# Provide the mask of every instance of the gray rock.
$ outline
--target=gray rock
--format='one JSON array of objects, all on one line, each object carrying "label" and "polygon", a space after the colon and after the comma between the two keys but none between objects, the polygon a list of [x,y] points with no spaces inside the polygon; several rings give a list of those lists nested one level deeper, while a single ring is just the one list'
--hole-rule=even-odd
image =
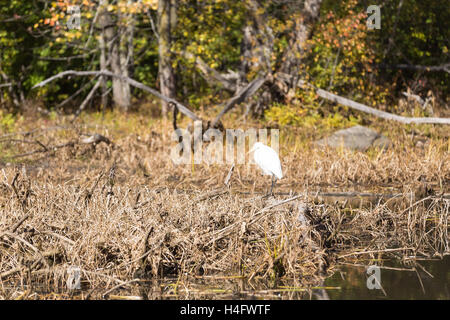
[{"label": "gray rock", "polygon": [[391,143],[391,141],[386,137],[382,135],[379,136],[379,137],[372,142],[372,146],[374,147],[386,149],[390,147]]},{"label": "gray rock", "polygon": [[358,125],[350,128],[337,131],[329,137],[316,141],[316,144],[320,146],[329,146],[335,148],[343,146],[344,147],[351,149],[363,151],[367,150],[370,146],[385,148],[389,147],[390,143],[390,140],[384,136],[381,135],[372,129],[362,126]]}]

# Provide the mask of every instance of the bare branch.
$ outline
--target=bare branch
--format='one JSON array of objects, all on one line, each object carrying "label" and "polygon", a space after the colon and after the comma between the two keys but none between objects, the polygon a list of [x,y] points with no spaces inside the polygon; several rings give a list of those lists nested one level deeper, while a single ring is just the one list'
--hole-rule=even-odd
[{"label": "bare branch", "polygon": [[225,89],[229,91],[236,92],[236,84],[239,77],[237,74],[229,73],[231,74],[225,75],[220,73],[216,70],[208,66],[200,57],[196,56],[189,52],[185,51],[181,51],[181,53],[186,59],[194,60],[197,67],[201,72],[201,75],[208,81],[213,81],[222,84]]},{"label": "bare branch", "polygon": [[73,94],[69,97],[67,98],[56,106],[55,109],[57,110],[66,104],[74,98],[84,90],[94,79],[92,79],[86,83],[82,86]]},{"label": "bare branch", "polygon": [[407,117],[397,115],[379,110],[369,107],[365,105],[343,97],[334,94],[329,92],[322,89],[317,89],[316,92],[319,96],[326,99],[346,106],[363,112],[371,114],[384,119],[397,121],[403,123],[408,124],[415,123],[420,124],[418,123],[439,124],[450,124],[450,118],[445,118]]},{"label": "bare branch", "polygon": [[112,143],[109,139],[102,135],[96,133],[86,138],[81,140],[81,143],[86,144],[91,144],[93,143],[97,144],[101,142],[104,142],[109,145]]},{"label": "bare branch", "polygon": [[[325,90],[316,87],[311,84],[304,81],[304,80],[300,80],[294,85],[298,87],[307,86],[313,88],[320,97],[366,113],[368,113],[384,119],[397,121],[403,123],[408,124],[415,123],[442,124],[450,124],[450,118],[414,117],[409,117],[401,116],[390,113],[376,109],[372,108],[368,106],[343,97],[337,95]],[[293,77],[288,74],[282,73],[277,74],[277,79],[280,80],[290,82]]]},{"label": "bare branch", "polygon": [[47,148],[47,150],[40,149],[38,150],[32,151],[22,154],[12,156],[11,159],[15,159],[24,157],[39,153],[45,153],[49,151],[55,151],[58,149],[66,147],[71,146],[73,147],[75,143],[73,142],[69,142],[63,144],[57,145],[50,147]]},{"label": "bare branch", "polygon": [[95,92],[99,87],[101,83],[101,81],[97,81],[85,99],[75,113],[73,118],[72,121],[74,121],[84,109],[89,101],[91,100]]},{"label": "bare branch", "polygon": [[438,72],[443,71],[449,73],[450,73],[450,63],[446,63],[446,64],[435,66],[412,65],[405,64],[389,65],[384,64],[380,64],[379,67],[384,68],[392,68],[401,69],[412,70],[430,72]]},{"label": "bare branch", "polygon": [[70,64],[71,60],[78,59],[82,59],[90,57],[91,55],[92,54],[98,51],[98,49],[94,49],[96,50],[91,50],[91,51],[86,53],[72,56],[66,57],[44,57],[38,56],[37,58],[38,60],[51,61],[66,61]]},{"label": "bare branch", "polygon": [[229,111],[237,104],[241,103],[246,99],[254,94],[266,81],[266,77],[258,77],[251,82],[244,88],[238,92],[238,94],[231,98],[223,109],[219,114],[213,121],[210,126],[214,128],[217,123],[219,122],[223,115]]},{"label": "bare branch", "polygon": [[98,76],[100,75],[118,78],[126,82],[135,87],[148,92],[169,103],[175,103],[180,112],[181,112],[190,118],[195,121],[201,119],[185,106],[181,104],[181,103],[162,94],[156,90],[145,85],[135,80],[128,77],[115,74],[107,70],[97,71],[80,71],[68,70],[57,74],[39,83],[32,87],[32,89],[45,86],[47,84],[55,80],[63,77],[72,75],[79,76]]}]

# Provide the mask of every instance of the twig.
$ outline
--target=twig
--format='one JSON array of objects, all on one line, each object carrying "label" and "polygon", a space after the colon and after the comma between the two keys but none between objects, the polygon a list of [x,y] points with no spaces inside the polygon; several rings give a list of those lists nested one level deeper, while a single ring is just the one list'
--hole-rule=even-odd
[{"label": "twig", "polygon": [[75,113],[73,118],[71,119],[72,123],[80,114],[83,111],[87,104],[91,99],[96,90],[98,89],[101,83],[101,81],[97,81],[89,93],[80,106]]},{"label": "twig", "polygon": [[421,265],[416,261],[415,260],[416,265],[420,267],[429,277],[434,278],[434,276],[429,272]]},{"label": "twig", "polygon": [[13,179],[11,183],[11,186],[17,198],[23,209],[25,208],[24,204],[19,194],[15,185],[17,179],[20,174],[20,172],[17,172]]},{"label": "twig", "polygon": [[415,271],[419,281],[423,294],[427,293],[425,291],[425,290],[422,280],[419,273],[418,272],[416,268],[414,268],[414,272]]},{"label": "twig", "polygon": [[145,269],[145,259],[147,256],[151,251],[148,246],[148,240],[154,229],[153,226],[145,233],[147,234],[144,235],[141,252],[142,253],[140,257],[139,258],[140,262],[140,266],[143,272]]},{"label": "twig", "polygon": [[69,63],[74,59],[83,59],[88,57],[94,53],[98,51],[98,49],[94,49],[86,53],[72,56],[66,57],[44,57],[38,56],[37,58],[38,60],[49,61],[67,61],[67,63]]},{"label": "twig", "polygon": [[121,280],[108,275],[93,271],[89,271],[82,269],[81,270],[81,271],[87,274],[90,274],[99,276],[107,278],[110,280],[120,283],[122,285],[123,285],[127,282]]},{"label": "twig", "polygon": [[413,70],[429,72],[439,72],[443,71],[449,73],[450,73],[450,63],[446,63],[446,64],[435,66],[412,65],[404,64],[391,65],[381,64],[377,65],[382,68],[387,68],[387,67],[400,69]]},{"label": "twig", "polygon": [[20,221],[18,221],[14,226],[13,225],[9,231],[11,233],[15,233],[15,232],[23,223],[24,222],[30,217],[30,214],[27,214],[23,217],[22,217]]},{"label": "twig", "polygon": [[409,210],[416,206],[418,204],[427,200],[435,198],[434,196],[430,196],[426,197],[417,201],[409,207],[400,213],[400,215],[402,215],[408,211]]},{"label": "twig", "polygon": [[407,250],[414,250],[414,248],[406,247],[404,248],[399,248],[385,249],[379,250],[363,251],[350,253],[339,256],[338,257],[339,259],[350,256],[357,255],[367,254],[376,253],[380,253],[391,252]]},{"label": "twig", "polygon": [[[381,266],[377,265],[378,268],[383,269],[397,271],[403,271],[414,272],[415,270],[416,269],[400,268],[393,267]],[[341,265],[345,265],[349,266],[358,267],[368,268],[370,266],[362,264],[357,264],[342,262]]]},{"label": "twig", "polygon": [[[258,221],[264,216],[263,212],[264,213],[273,208],[278,206],[295,200],[305,195],[301,194],[288,199],[284,200],[264,208],[257,212],[253,217],[247,224],[247,226],[249,226],[254,223]],[[238,221],[222,229],[212,233],[206,236],[211,237],[217,236],[210,241],[206,244],[208,245],[217,241],[221,239],[231,233],[234,228],[239,227],[242,225],[242,221]]]},{"label": "twig", "polygon": [[21,242],[30,248],[37,253],[42,257],[43,257],[41,252],[40,252],[38,248],[37,248],[33,245],[18,235],[15,234],[7,231],[5,233],[4,231],[2,235],[7,236],[11,238],[13,238]]},{"label": "twig", "polygon": [[12,136],[22,135],[25,136],[31,135],[33,133],[37,131],[47,131],[56,130],[67,129],[71,129],[71,127],[61,126],[58,125],[58,126],[49,127],[45,128],[36,128],[30,131],[24,132],[16,132],[7,134],[0,136],[0,139],[3,139]]},{"label": "twig", "polygon": [[227,193],[228,191],[220,189],[218,190],[216,190],[209,193],[196,199],[195,198],[195,202],[199,202],[202,201],[215,197],[222,195]]},{"label": "twig", "polygon": [[122,284],[119,284],[110,289],[103,294],[102,296],[104,299],[106,295],[107,296],[110,293],[117,289],[135,282],[139,282],[141,280],[139,279],[133,279],[131,280],[126,282]]},{"label": "twig", "polygon": [[[104,175],[104,171],[102,170],[98,176],[91,189],[86,192],[85,195],[84,200],[86,205],[89,202],[92,196],[94,191],[103,175]],[[81,194],[77,199],[75,203],[78,204],[79,201],[81,197]]]},{"label": "twig", "polygon": [[75,245],[76,242],[66,237],[50,231],[44,231],[40,233],[47,234],[53,236],[70,244],[71,245]]},{"label": "twig", "polygon": [[[23,268],[24,270],[25,266],[19,266],[21,267],[17,267],[4,272],[0,274],[0,280],[2,280],[14,274],[20,272]],[[41,261],[41,258],[35,260],[31,266],[30,265],[30,270],[31,270],[38,265],[37,264]]]},{"label": "twig", "polygon": [[230,180],[235,167],[235,163],[233,163],[229,170],[229,171],[224,182],[225,185],[228,186]]},{"label": "twig", "polygon": [[238,75],[234,76],[234,79],[231,79],[230,75],[222,74],[216,70],[212,68],[199,57],[195,56],[191,53],[186,51],[182,51],[179,53],[189,60],[194,60],[197,67],[201,72],[202,77],[209,82],[217,82],[221,84],[225,89],[232,92],[236,92],[236,84],[239,77]]},{"label": "twig", "polygon": [[74,98],[84,90],[91,82],[95,80],[95,78],[87,82],[82,86],[73,94],[69,97],[67,98],[56,106],[55,107],[56,111],[57,110],[63,106]]},{"label": "twig", "polygon": [[38,153],[44,153],[49,151],[58,149],[63,148],[69,146],[74,146],[75,143],[73,142],[69,142],[67,143],[66,143],[50,147],[46,150],[37,150],[22,154],[12,156],[11,159],[14,159],[29,156]]},{"label": "twig", "polygon": [[40,252],[38,248],[37,248],[33,245],[21,237],[13,233],[9,232],[3,232],[3,236],[7,236],[11,238],[15,239],[21,242],[30,248],[38,255],[39,255],[39,259],[36,261],[35,262],[32,267],[36,265],[38,262],[42,262],[43,263],[48,267],[48,263],[46,262],[44,254]]}]

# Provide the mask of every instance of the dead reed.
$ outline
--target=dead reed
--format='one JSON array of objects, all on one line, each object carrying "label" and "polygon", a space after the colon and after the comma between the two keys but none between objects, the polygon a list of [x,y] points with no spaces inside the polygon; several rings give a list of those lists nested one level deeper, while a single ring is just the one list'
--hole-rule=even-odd
[{"label": "dead reed", "polygon": [[[173,165],[168,154],[175,142],[170,141],[167,128],[160,124],[153,131],[144,126],[127,135],[123,128],[81,127],[49,131],[35,131],[26,137],[36,149],[30,149],[30,143],[3,139],[0,143],[4,151],[0,166],[0,298],[43,299],[119,298],[123,296],[146,298],[225,298],[254,295],[270,297],[300,298],[321,283],[337,263],[350,262],[363,258],[430,256],[449,253],[448,221],[450,201],[443,195],[449,190],[450,170],[447,137],[429,139],[425,148],[409,144],[407,134],[386,151],[372,150],[365,153],[342,150],[315,149],[301,134],[282,133],[281,156],[286,178],[277,183],[275,199],[260,196],[267,182],[253,166],[236,165],[229,182],[230,188],[223,185],[231,165]],[[315,192],[336,189],[399,193],[396,198],[379,200],[369,206],[349,207],[347,203],[319,202]],[[81,290],[68,290],[66,282],[70,265],[81,269]],[[109,138],[112,143],[87,144],[80,142],[87,130]],[[24,157],[19,163],[13,155],[42,150]],[[301,193],[299,197],[288,201],[284,200]]]}]

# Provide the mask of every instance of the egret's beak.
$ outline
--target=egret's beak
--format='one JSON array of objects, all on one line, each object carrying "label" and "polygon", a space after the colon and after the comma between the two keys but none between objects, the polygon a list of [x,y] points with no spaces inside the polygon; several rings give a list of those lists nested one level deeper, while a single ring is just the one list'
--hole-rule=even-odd
[{"label": "egret's beak", "polygon": [[254,147],[249,151],[246,153],[248,154],[252,152],[255,151],[255,147]]}]

